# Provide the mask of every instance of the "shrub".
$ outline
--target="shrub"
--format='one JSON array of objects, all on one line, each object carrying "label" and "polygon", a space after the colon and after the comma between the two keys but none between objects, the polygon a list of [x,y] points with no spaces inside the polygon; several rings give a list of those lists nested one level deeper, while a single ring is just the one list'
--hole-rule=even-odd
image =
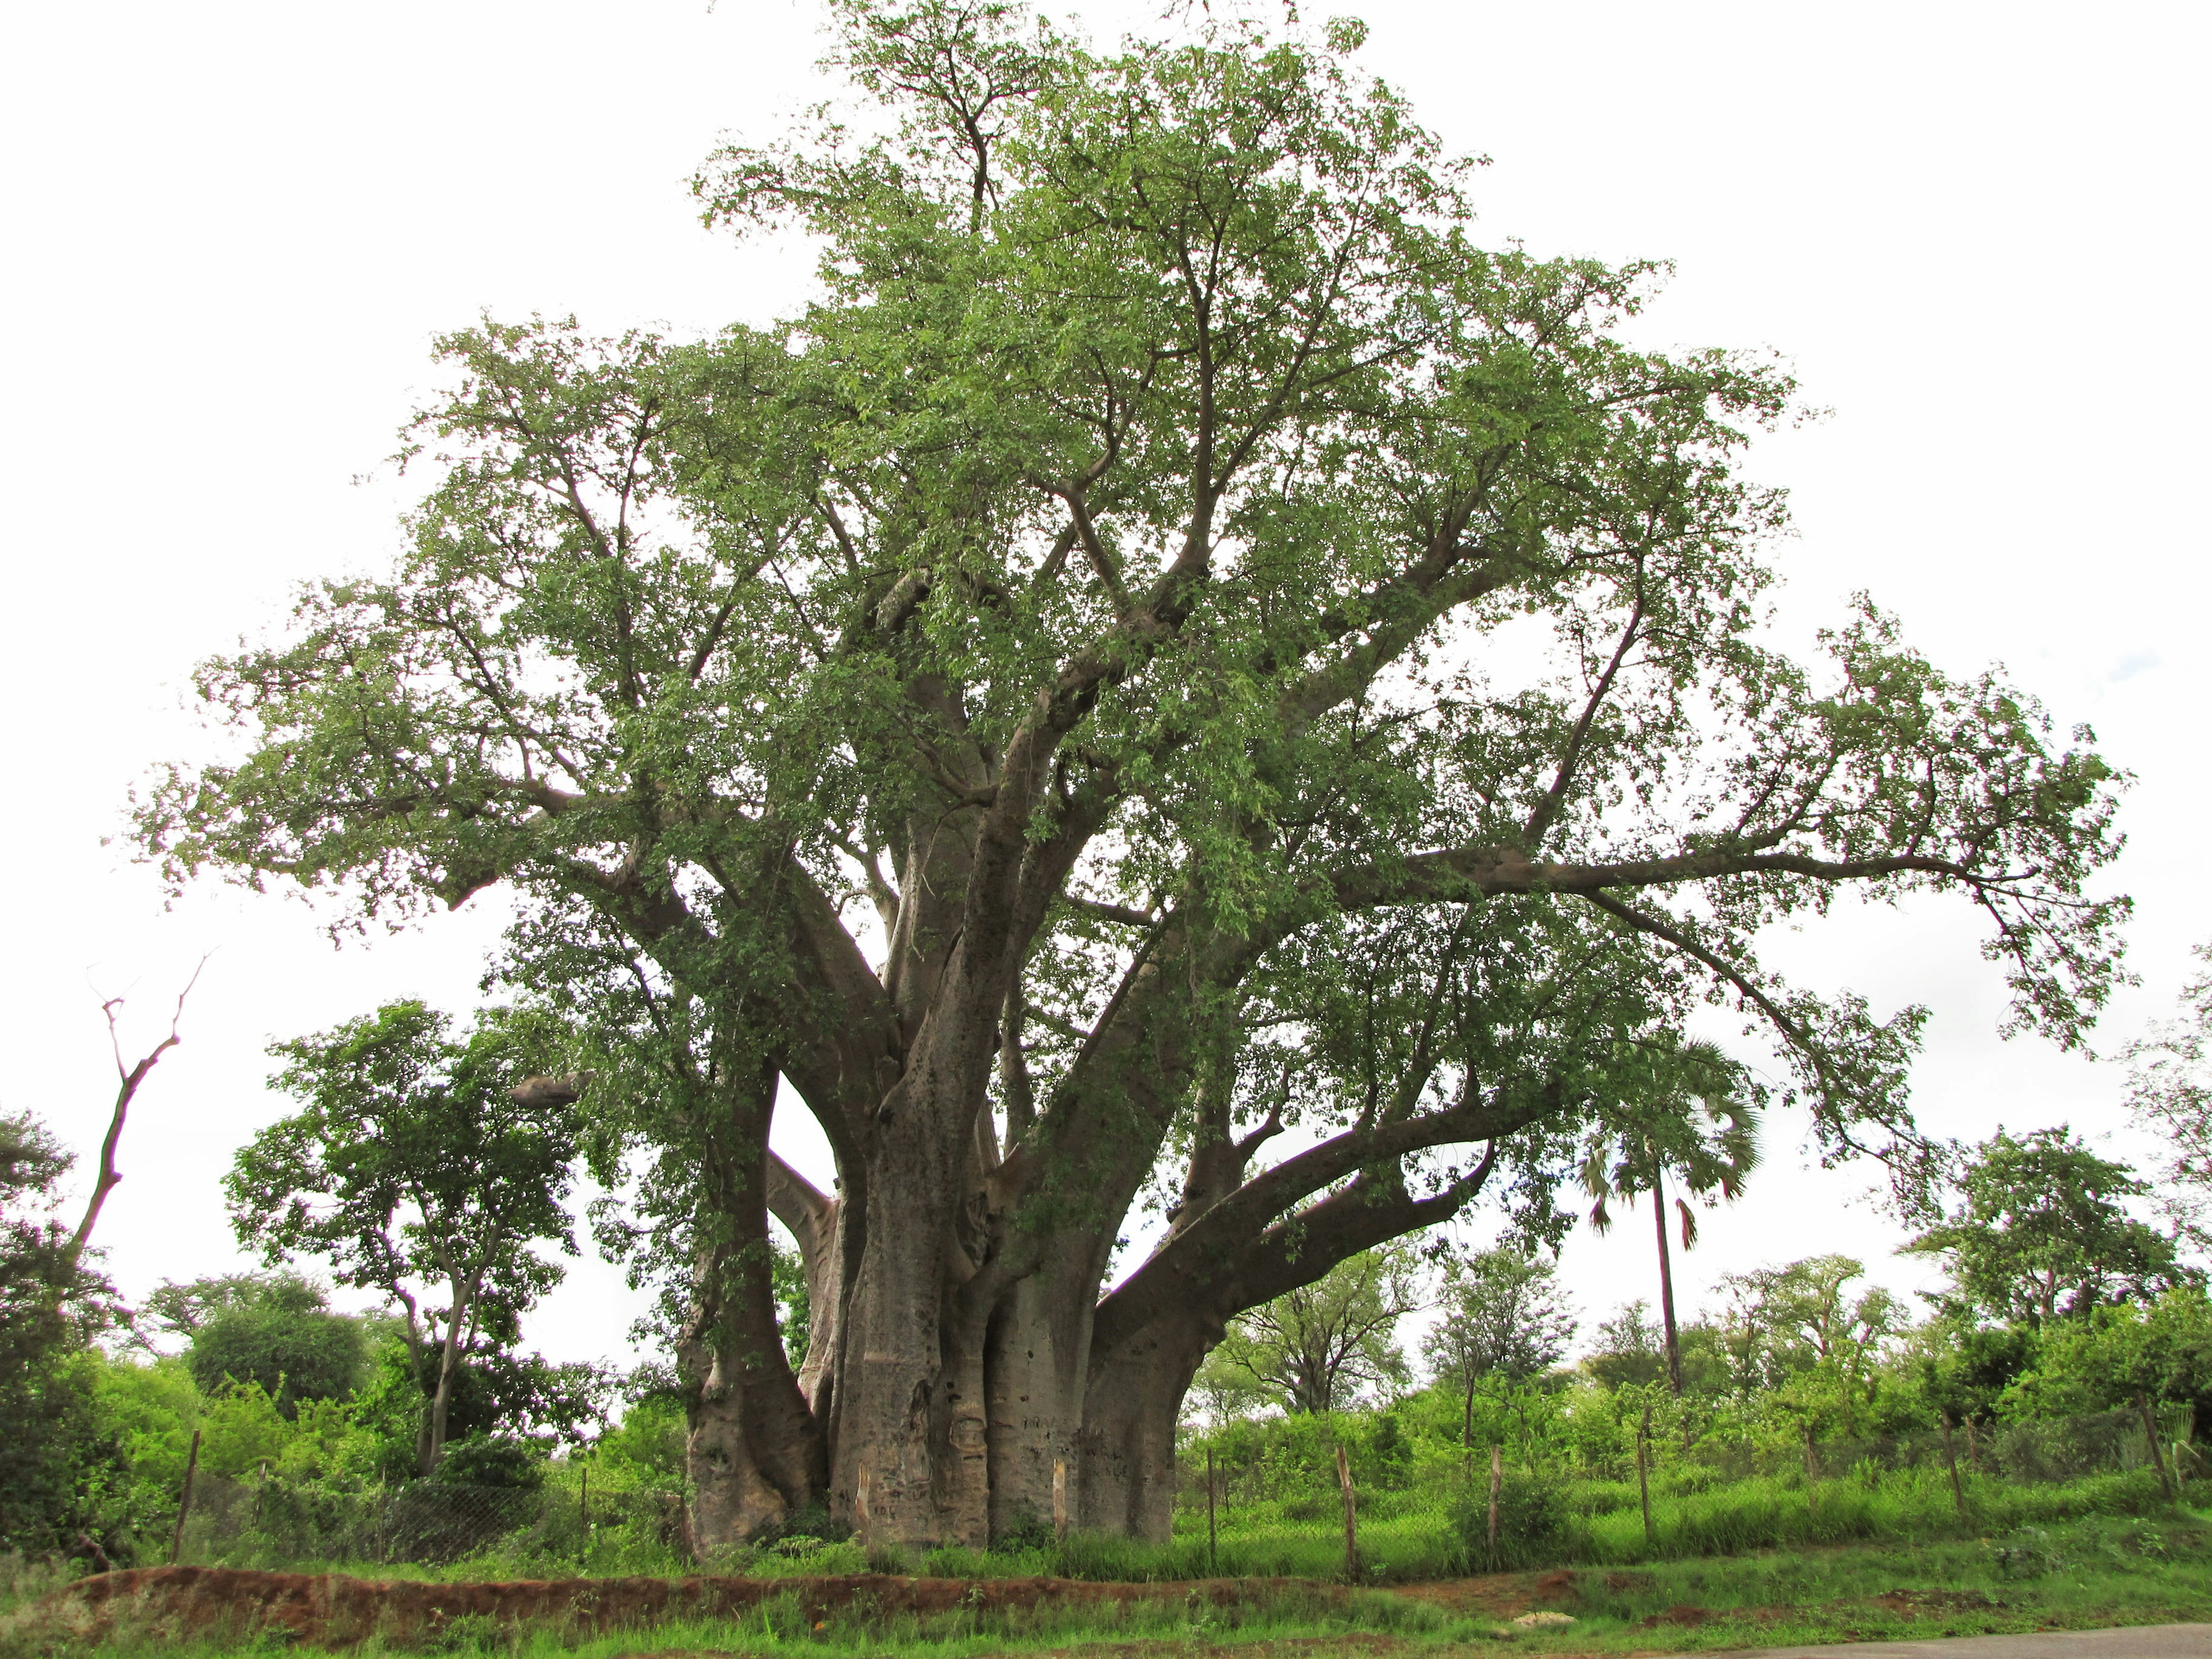
[{"label": "shrub", "polygon": [[433,1480],[438,1484],[524,1491],[538,1489],[544,1484],[548,1463],[542,1448],[531,1442],[509,1436],[482,1436],[447,1443]]},{"label": "shrub", "polygon": [[[1499,1489],[1497,1567],[1513,1569],[1551,1565],[1580,1553],[1576,1549],[1584,1528],[1571,1513],[1560,1484],[1514,1471],[1504,1475]],[[1478,1568],[1491,1564],[1488,1535],[1489,1498],[1486,1486],[1477,1485],[1464,1492],[1452,1505],[1451,1524],[1469,1566]]]}]

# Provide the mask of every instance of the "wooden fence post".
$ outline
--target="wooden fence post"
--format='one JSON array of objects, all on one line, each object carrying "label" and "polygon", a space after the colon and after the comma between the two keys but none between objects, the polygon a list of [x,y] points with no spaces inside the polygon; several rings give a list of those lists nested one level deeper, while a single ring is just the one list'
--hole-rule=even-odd
[{"label": "wooden fence post", "polygon": [[1066,1463],[1064,1458],[1055,1458],[1053,1466],[1052,1494],[1055,1542],[1065,1542],[1068,1526],[1066,1486]]},{"label": "wooden fence post", "polygon": [[2170,1504],[2176,1502],[2176,1492],[2165,1461],[2158,1435],[2155,1417],[2146,1390],[2137,1390],[2137,1401],[2151,1455],[2165,1498]]},{"label": "wooden fence post", "polygon": [[1491,1450],[1487,1534],[1489,1564],[1492,1571],[1497,1571],[1499,1562],[1499,1516],[1503,1466],[1502,1444],[1493,1443]]},{"label": "wooden fence post", "polygon": [[1206,1490],[1210,1573],[1218,1573],[1218,1544],[1216,1515],[1216,1482],[1215,1455],[1212,1449],[1209,1447],[1206,1453]]},{"label": "wooden fence post", "polygon": [[587,1559],[590,1541],[590,1521],[588,1485],[588,1467],[580,1471],[580,1562]]},{"label": "wooden fence post", "polygon": [[1644,1534],[1648,1550],[1656,1548],[1656,1536],[1651,1512],[1648,1480],[1648,1448],[1650,1433],[1650,1406],[1648,1400],[1644,1405],[1637,1441],[1637,1468]]},{"label": "wooden fence post", "polygon": [[173,1535],[171,1564],[176,1564],[179,1559],[185,1522],[190,1511],[201,1440],[201,1431],[195,1427],[189,1447],[187,1465],[183,1480],[179,1514]]},{"label": "wooden fence post", "polygon": [[1336,1448],[1336,1465],[1343,1505],[1345,1528],[1346,1566],[1348,1580],[1356,1583],[1359,1577],[1356,1529],[1356,1514],[1354,1490],[1344,1448],[1340,1442]]},{"label": "wooden fence post", "polygon": [[1942,1442],[1949,1478],[1954,1498],[1954,1505],[1959,1515],[1963,1518],[1966,1513],[1966,1504],[1955,1456],[1953,1436],[1953,1419],[1948,1409],[1940,1414]]}]

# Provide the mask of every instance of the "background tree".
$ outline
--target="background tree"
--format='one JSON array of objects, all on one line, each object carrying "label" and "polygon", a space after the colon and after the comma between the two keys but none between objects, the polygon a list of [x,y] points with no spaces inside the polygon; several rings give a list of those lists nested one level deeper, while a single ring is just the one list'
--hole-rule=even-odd
[{"label": "background tree", "polygon": [[1568,1300],[1558,1284],[1556,1264],[1517,1244],[1508,1243],[1447,1260],[1436,1322],[1422,1339],[1422,1352],[1436,1381],[1461,1395],[1462,1407],[1462,1445],[1472,1446],[1474,1403],[1479,1386],[1490,1378],[1507,1385],[1522,1382],[1553,1366],[1563,1357],[1577,1326]]},{"label": "background tree", "polygon": [[60,1184],[74,1160],[36,1120],[27,1115],[0,1115],[0,1548],[27,1554],[81,1554],[104,1559],[99,1521],[89,1488],[99,1468],[115,1461],[117,1449],[103,1432],[94,1403],[91,1340],[112,1318],[106,1285],[85,1264],[80,1236],[59,1220]]},{"label": "background tree", "polygon": [[271,1047],[288,1063],[273,1082],[306,1103],[303,1110],[264,1128],[240,1154],[223,1185],[240,1242],[260,1249],[272,1266],[305,1254],[329,1261],[341,1283],[383,1292],[404,1309],[405,1340],[415,1370],[435,1376],[418,1437],[418,1473],[431,1474],[443,1449],[464,1352],[479,1332],[512,1330],[515,1317],[561,1276],[532,1246],[548,1240],[574,1254],[565,1200],[577,1152],[576,1089],[529,1077],[544,1035],[499,1010],[486,1011],[458,1041],[448,1036],[451,1019],[416,1001],[398,1001],[327,1032]]},{"label": "background tree", "polygon": [[1887,1345],[1905,1326],[1905,1310],[1890,1291],[1876,1285],[1853,1295],[1850,1287],[1866,1273],[1863,1263],[1842,1255],[1827,1255],[1721,1278],[1732,1303],[1723,1331],[1744,1393],[1794,1389],[1796,1402],[1808,1413],[1826,1407],[1839,1417],[1846,1431],[1855,1432],[1871,1400],[1876,1369]]},{"label": "background tree", "polygon": [[2124,1200],[2145,1195],[2150,1190],[2126,1165],[2097,1156],[2062,1125],[2017,1138],[2002,1130],[1972,1152],[1960,1176],[1960,1204],[1942,1223],[1917,1236],[1905,1249],[1942,1258],[1953,1287],[1937,1304],[1961,1318],[2040,1325],[2124,1299],[2147,1301],[2191,1277],[2179,1258],[2175,1242],[2127,1212]]},{"label": "background tree", "polygon": [[1667,1378],[1667,1356],[1663,1329],[1652,1319],[1650,1304],[1640,1299],[1620,1305],[1612,1317],[1598,1322],[1590,1352],[1582,1366],[1607,1389],[1650,1387]]},{"label": "background tree", "polygon": [[[1231,1320],[1472,1203],[1494,1175],[1538,1237],[1585,1137],[1641,1092],[1632,1045],[1718,997],[1771,1032],[1826,1158],[1877,1152],[1911,1178],[1920,1151],[1902,1091],[1922,1014],[1786,985],[1759,960],[1761,931],[1859,891],[1956,893],[1978,907],[2027,1027],[2072,1042],[2109,987],[2119,902],[2086,891],[2112,852],[2111,772],[1997,677],[1948,678],[1864,609],[1800,663],[1760,643],[1780,500],[1735,471],[1748,431],[1788,415],[1793,388],[1767,364],[1719,351],[1640,352],[1623,342],[1654,271],[1478,247],[1467,179],[1398,97],[1352,68],[1358,25],[1291,36],[1194,15],[1187,35],[1098,52],[1008,6],[850,0],[832,9],[854,100],[775,145],[714,157],[698,186],[716,221],[800,229],[823,250],[817,300],[787,326],[688,343],[491,323],[441,346],[455,384],[408,441],[431,482],[392,574],[309,591],[281,637],[203,669],[241,758],[167,775],[143,805],[139,833],[171,872],[346,885],[372,913],[452,903],[504,881],[521,915],[514,971],[557,988],[566,960],[601,961],[609,1042],[645,1043],[621,1155],[661,1176],[647,1247],[696,1275],[683,1324],[696,1539],[711,1550],[821,1498],[849,1521],[863,1483],[878,1538],[974,1542],[1047,1506],[1064,1463],[1081,1526],[1166,1535],[1175,1426],[1190,1378]],[[769,1205],[801,1217],[816,1363],[795,1378],[776,1334]],[[834,1193],[799,1182],[766,1148],[779,1084],[818,1121],[837,1164]],[[1106,1291],[1128,1212],[1161,1184],[1179,1194],[1156,1252]]]},{"label": "background tree", "polygon": [[1366,1389],[1395,1388],[1410,1379],[1410,1366],[1393,1339],[1399,1322],[1423,1304],[1421,1277],[1411,1252],[1401,1246],[1384,1246],[1337,1262],[1322,1278],[1243,1314],[1207,1360],[1208,1364],[1247,1379],[1263,1398],[1291,1413],[1314,1413],[1349,1408]]},{"label": "background tree", "polygon": [[159,1327],[185,1340],[185,1360],[201,1390],[210,1393],[228,1382],[258,1383],[289,1417],[300,1401],[346,1399],[367,1380],[370,1364],[370,1340],[360,1319],[332,1311],[325,1288],[295,1273],[222,1275],[183,1283],[166,1282],[148,1297],[143,1310]]},{"label": "background tree", "polygon": [[[2130,1045],[2125,1054],[2130,1064],[2130,1107],[2136,1121],[2167,1150],[2156,1200],[2172,1215],[2200,1249],[2212,1243],[2206,1224],[2212,1220],[2212,974],[2200,974],[2187,981],[2181,996],[2182,1018],[2157,1027],[2149,1037]],[[2198,946],[2199,959],[2212,959],[2212,946]]]},{"label": "background tree", "polygon": [[[1683,1364],[1671,1269],[1665,1178],[1670,1170],[1689,1194],[1711,1204],[1713,1195],[1735,1200],[1759,1158],[1758,1115],[1744,1069],[1709,1042],[1679,1042],[1661,1037],[1633,1045],[1630,1064],[1644,1069],[1648,1104],[1613,1115],[1584,1147],[1581,1183],[1594,1200],[1589,1223],[1601,1234],[1610,1226],[1610,1201],[1650,1196],[1656,1236],[1665,1369],[1670,1389],[1678,1398],[1683,1392]],[[1683,1249],[1693,1248],[1697,1234],[1695,1213],[1685,1199],[1674,1200]]]}]

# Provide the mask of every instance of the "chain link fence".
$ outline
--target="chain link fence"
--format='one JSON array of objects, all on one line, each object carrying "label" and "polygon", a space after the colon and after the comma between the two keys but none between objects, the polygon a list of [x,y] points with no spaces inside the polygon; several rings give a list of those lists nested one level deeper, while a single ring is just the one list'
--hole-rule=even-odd
[{"label": "chain link fence", "polygon": [[[2197,1455],[2187,1420],[2118,1411],[2057,1419],[1870,1437],[1667,1438],[1631,1427],[1616,1449],[1570,1455],[1539,1445],[1439,1449],[1373,1435],[1331,1441],[1326,1424],[1246,1425],[1255,1432],[1189,1435],[1178,1454],[1171,1542],[1164,1551],[1070,1536],[1042,1570],[1079,1577],[1277,1576],[1395,1583],[1498,1570],[1614,1564],[1863,1539],[1987,1534],[2089,1515],[2144,1514],[2211,1490],[2212,1464]],[[418,1481],[401,1487],[340,1490],[265,1475],[242,1480],[200,1476],[174,1543],[181,1561],[289,1570],[482,1562],[487,1572],[536,1577],[613,1563],[604,1546],[626,1540],[672,1565],[690,1558],[684,1495],[674,1489],[597,1487],[587,1472],[556,1464],[553,1479],[532,1490]]]},{"label": "chain link fence", "polygon": [[234,1480],[202,1475],[196,1480],[176,1547],[181,1561],[295,1570],[331,1564],[440,1566],[487,1555],[550,1564],[585,1559],[595,1537],[619,1530],[684,1551],[686,1531],[682,1493],[652,1488],[593,1489],[587,1481],[551,1483],[532,1489],[421,1482],[402,1487],[339,1490],[268,1477]]},{"label": "chain link fence", "polygon": [[1395,1456],[1368,1444],[1361,1455],[1317,1455],[1314,1437],[1190,1437],[1179,1454],[1173,1534],[1177,1554],[1221,1575],[1350,1576],[1363,1582],[1402,1581],[1505,1569],[1627,1563],[1851,1540],[1985,1534],[2091,1515],[2146,1513],[2203,1493],[2212,1468],[2192,1443],[2186,1415],[2152,1424],[2144,1413],[2123,1410],[2050,1420],[1865,1437],[1659,1440],[1633,1431],[1618,1454],[1594,1457],[1503,1445]]}]

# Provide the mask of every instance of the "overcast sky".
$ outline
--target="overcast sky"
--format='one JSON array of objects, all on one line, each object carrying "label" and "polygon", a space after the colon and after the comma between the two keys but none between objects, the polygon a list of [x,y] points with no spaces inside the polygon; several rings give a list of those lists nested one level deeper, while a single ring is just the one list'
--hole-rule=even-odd
[{"label": "overcast sky", "polygon": [[[819,89],[817,11],[804,0],[392,3],[352,7],[125,3],[9,8],[0,33],[6,61],[3,459],[8,476],[5,960],[0,960],[1,1107],[34,1109],[89,1158],[113,1091],[100,1002],[121,994],[134,1055],[165,1029],[168,999],[210,952],[176,1050],[143,1092],[100,1235],[125,1291],[239,1266],[216,1187],[236,1146],[279,1112],[264,1047],[409,994],[465,1006],[501,921],[495,894],[412,933],[332,947],[304,904],[209,888],[166,910],[157,882],[106,838],[152,763],[206,751],[188,696],[193,662],[278,622],[293,584],[385,564],[409,484],[380,465],[408,410],[430,394],[429,338],[487,310],[694,333],[791,310],[810,276],[803,251],[735,246],[698,226],[684,181],[722,134],[761,140]],[[1799,537],[1783,550],[1783,628],[1808,636],[1863,587],[1903,617],[1911,639],[1954,672],[1998,660],[2140,778],[2124,811],[2136,972],[2099,1038],[2107,1052],[2167,1011],[2212,921],[2199,868],[2209,800],[2197,637],[2211,593],[2205,524],[2205,8],[2191,6],[1373,3],[1365,64],[1405,88],[1450,147],[1493,158],[1475,185],[1485,234],[1550,252],[1671,258],[1678,274],[1643,328],[1650,342],[1778,348],[1828,418],[1759,442],[1751,471],[1792,489]],[[1997,1037],[2002,988],[1960,906],[1846,913],[1774,947],[1808,981],[1935,1010],[1915,1091],[1923,1122],[1945,1135],[2069,1121],[2127,1153],[2117,1067]],[[1848,1250],[1900,1290],[1931,1282],[1862,1194],[1867,1175],[1804,1170],[1797,1123],[1778,1118],[1753,1195],[1711,1218],[1680,1276],[1691,1307],[1723,1270]],[[636,1302],[614,1270],[586,1261],[531,1321],[530,1337],[554,1358],[623,1358]],[[1652,1289],[1647,1230],[1571,1242],[1563,1271],[1589,1319]],[[1114,5],[1081,14],[1108,37],[1154,9]],[[778,1143],[813,1157],[802,1126],[778,1123]]]}]

